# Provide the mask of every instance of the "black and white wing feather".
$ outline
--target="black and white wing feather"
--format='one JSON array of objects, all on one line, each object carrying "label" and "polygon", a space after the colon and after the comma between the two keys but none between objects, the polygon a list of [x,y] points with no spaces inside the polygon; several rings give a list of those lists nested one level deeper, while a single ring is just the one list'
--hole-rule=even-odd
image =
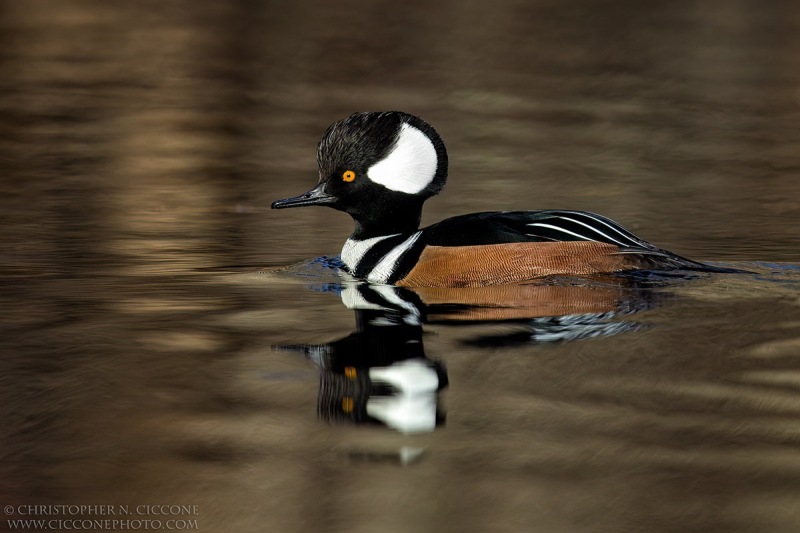
[{"label": "black and white wing feather", "polygon": [[606,243],[619,247],[616,253],[640,256],[644,268],[680,268],[706,270],[722,270],[687,259],[662,249],[642,239],[609,218],[591,212],[566,210],[544,210],[539,211],[517,211],[476,213],[447,219],[426,229],[425,240],[427,244],[439,246],[460,246],[494,244],[514,242],[550,242],[585,241]]},{"label": "black and white wing feather", "polygon": [[561,241],[589,241],[602,242],[619,246],[620,248],[641,251],[660,251],[657,247],[643,240],[610,219],[594,213],[579,211],[536,211],[522,217],[528,220],[525,224],[527,234],[540,240]]}]

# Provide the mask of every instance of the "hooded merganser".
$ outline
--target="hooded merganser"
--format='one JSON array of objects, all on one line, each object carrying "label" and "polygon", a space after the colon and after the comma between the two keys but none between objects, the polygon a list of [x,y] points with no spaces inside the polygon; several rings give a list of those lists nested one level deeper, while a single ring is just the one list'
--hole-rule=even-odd
[{"label": "hooded merganser", "polygon": [[433,127],[416,116],[395,111],[357,113],[330,126],[320,141],[317,152],[320,179],[317,186],[303,195],[273,202],[273,209],[317,205],[325,205],[350,214],[355,222],[355,230],[343,246],[341,257],[351,275],[373,283],[415,287],[474,287],[521,282],[551,275],[586,275],[635,270],[673,270],[730,271],[687,259],[657,247],[639,238],[610,219],[593,213],[567,210],[481,212],[451,218],[419,230],[423,202],[442,191],[446,181],[448,161],[445,145]]}]

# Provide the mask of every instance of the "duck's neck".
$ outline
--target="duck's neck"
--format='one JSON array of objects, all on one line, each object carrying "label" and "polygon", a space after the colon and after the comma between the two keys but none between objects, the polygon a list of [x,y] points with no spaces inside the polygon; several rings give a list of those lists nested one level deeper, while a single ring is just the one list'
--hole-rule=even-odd
[{"label": "duck's neck", "polygon": [[355,223],[355,229],[350,238],[360,240],[388,235],[401,234],[409,234],[418,231],[421,219],[422,204],[413,204],[385,206],[374,206],[366,212],[350,213]]}]

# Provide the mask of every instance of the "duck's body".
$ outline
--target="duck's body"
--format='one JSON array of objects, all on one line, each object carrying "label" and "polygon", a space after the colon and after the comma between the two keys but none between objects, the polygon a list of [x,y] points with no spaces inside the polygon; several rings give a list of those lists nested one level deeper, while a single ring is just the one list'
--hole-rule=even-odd
[{"label": "duck's body", "polygon": [[640,239],[605,217],[582,211],[518,211],[477,213],[450,218],[416,232],[381,236],[366,239],[348,238],[342,252],[342,260],[354,276],[371,282],[416,287],[470,287],[519,282],[550,275],[584,275],[638,269],[706,268],[706,266],[666,252]]},{"label": "duck's body", "polygon": [[351,214],[356,224],[355,231],[343,246],[342,259],[352,275],[370,282],[417,287],[473,287],[521,282],[549,275],[586,275],[633,270],[664,270],[669,269],[720,270],[665,251],[637,237],[606,217],[582,211],[525,211],[476,213],[450,218],[420,230],[419,225],[423,202],[444,188],[447,172],[447,157],[444,145],[434,129],[417,117],[398,112],[356,114],[331,126],[320,143],[317,157],[320,168],[320,181],[317,187],[302,196],[274,202],[272,208],[312,205],[327,205]]}]

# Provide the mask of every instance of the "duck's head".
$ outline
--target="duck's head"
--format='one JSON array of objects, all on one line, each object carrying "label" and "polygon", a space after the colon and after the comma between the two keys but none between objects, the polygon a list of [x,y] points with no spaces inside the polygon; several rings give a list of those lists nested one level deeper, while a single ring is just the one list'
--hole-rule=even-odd
[{"label": "duck's head", "polygon": [[355,114],[330,126],[318,145],[319,184],[304,195],[276,201],[272,205],[272,209],[318,205],[325,205],[349,213],[356,222],[356,234],[363,237],[412,231],[418,229],[423,201],[442,191],[446,181],[448,164],[445,146],[434,128],[416,116],[400,112],[368,112]]}]

